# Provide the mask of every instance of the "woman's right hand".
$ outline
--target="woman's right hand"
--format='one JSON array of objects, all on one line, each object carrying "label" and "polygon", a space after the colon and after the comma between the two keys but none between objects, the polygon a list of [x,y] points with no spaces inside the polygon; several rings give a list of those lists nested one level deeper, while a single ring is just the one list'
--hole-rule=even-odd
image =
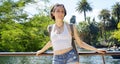
[{"label": "woman's right hand", "polygon": [[36,56],[38,56],[44,52],[42,50],[38,50],[40,51],[37,51]]},{"label": "woman's right hand", "polygon": [[49,48],[52,46],[51,41],[49,41],[42,49],[37,51],[36,54],[36,56],[38,56],[44,52]]}]

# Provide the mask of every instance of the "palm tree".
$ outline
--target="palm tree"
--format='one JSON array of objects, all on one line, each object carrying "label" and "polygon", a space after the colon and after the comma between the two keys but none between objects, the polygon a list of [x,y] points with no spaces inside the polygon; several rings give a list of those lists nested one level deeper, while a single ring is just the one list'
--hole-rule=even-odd
[{"label": "palm tree", "polygon": [[120,3],[118,1],[116,4],[112,6],[112,13],[116,18],[117,16],[117,23],[120,22]]},{"label": "palm tree", "polygon": [[79,1],[77,4],[76,11],[80,12],[78,13],[84,12],[84,18],[86,22],[86,12],[88,11],[92,11],[92,7],[90,5],[87,1],[88,0],[81,0],[83,1]]},{"label": "palm tree", "polygon": [[101,11],[99,15],[99,19],[103,20],[104,21],[108,21],[110,18],[110,11],[106,9],[105,9],[101,10]]},{"label": "palm tree", "polygon": [[106,9],[105,9],[101,10],[101,11],[98,17],[99,17],[99,20],[100,18],[103,22],[103,30],[102,34],[104,35],[105,43],[107,39],[106,38],[105,26],[105,22],[108,21],[109,21],[110,17],[110,11]]}]

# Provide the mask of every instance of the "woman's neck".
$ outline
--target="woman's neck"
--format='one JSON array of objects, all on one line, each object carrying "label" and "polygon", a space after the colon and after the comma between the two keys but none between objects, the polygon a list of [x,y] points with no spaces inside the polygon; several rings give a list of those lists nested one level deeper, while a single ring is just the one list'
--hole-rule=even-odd
[{"label": "woman's neck", "polygon": [[63,21],[56,21],[56,23],[55,23],[57,27],[62,27],[64,23]]}]

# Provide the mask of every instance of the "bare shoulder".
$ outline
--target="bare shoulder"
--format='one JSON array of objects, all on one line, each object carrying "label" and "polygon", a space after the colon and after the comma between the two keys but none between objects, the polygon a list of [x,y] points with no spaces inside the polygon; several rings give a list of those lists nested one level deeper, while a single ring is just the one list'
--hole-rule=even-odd
[{"label": "bare shoulder", "polygon": [[77,26],[73,24],[73,28],[76,32],[77,30]]},{"label": "bare shoulder", "polygon": [[77,26],[73,24],[73,27],[74,35],[77,35],[77,37],[79,33],[77,29]]}]

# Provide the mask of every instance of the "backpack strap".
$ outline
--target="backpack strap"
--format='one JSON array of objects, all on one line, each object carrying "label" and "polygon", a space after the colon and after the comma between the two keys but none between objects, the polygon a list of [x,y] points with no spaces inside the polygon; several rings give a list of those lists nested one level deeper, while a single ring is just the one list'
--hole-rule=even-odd
[{"label": "backpack strap", "polygon": [[73,28],[73,24],[69,24],[70,26],[71,31],[72,33],[71,34],[73,39],[74,33]]},{"label": "backpack strap", "polygon": [[70,26],[70,27],[72,34],[71,33],[72,37],[72,44],[73,50],[74,48],[77,53],[76,44],[75,46],[75,42],[74,39],[75,41],[74,37],[74,33],[73,24],[69,24]]},{"label": "backpack strap", "polygon": [[49,37],[51,35],[52,27],[54,25],[48,25],[47,31],[48,29]]}]

